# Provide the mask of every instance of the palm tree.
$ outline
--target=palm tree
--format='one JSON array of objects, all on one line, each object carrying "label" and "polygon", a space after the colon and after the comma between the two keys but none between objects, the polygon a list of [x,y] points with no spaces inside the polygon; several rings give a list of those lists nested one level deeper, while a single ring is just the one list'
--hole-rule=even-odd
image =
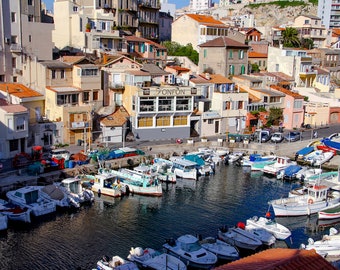
[{"label": "palm tree", "polygon": [[283,46],[286,47],[299,47],[300,45],[300,41],[298,37],[298,33],[297,29],[291,27],[287,27],[282,33],[283,39]]}]

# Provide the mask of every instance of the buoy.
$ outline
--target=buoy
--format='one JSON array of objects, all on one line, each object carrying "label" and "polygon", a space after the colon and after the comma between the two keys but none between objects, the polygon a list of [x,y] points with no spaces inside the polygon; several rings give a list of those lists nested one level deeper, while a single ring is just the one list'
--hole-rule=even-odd
[{"label": "buoy", "polygon": [[270,211],[266,212],[265,216],[266,218],[270,218],[271,216],[270,212],[268,212]]}]

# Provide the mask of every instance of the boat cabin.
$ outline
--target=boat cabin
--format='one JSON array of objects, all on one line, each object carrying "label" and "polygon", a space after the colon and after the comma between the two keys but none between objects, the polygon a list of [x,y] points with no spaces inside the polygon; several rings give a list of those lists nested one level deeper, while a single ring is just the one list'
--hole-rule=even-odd
[{"label": "boat cabin", "polygon": [[313,185],[313,186],[308,188],[308,203],[312,204],[315,201],[320,201],[327,200],[328,191],[329,189],[327,186],[323,185]]}]

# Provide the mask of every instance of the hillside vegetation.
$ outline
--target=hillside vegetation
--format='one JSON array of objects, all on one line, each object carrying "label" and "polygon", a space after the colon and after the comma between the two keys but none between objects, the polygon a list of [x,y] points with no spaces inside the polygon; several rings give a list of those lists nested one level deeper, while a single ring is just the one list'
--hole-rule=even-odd
[{"label": "hillside vegetation", "polygon": [[267,3],[255,4],[251,4],[247,5],[239,11],[239,14],[254,14],[256,22],[256,26],[277,26],[289,23],[294,21],[297,16],[306,14],[310,15],[317,16],[317,0],[311,1],[278,1]]}]

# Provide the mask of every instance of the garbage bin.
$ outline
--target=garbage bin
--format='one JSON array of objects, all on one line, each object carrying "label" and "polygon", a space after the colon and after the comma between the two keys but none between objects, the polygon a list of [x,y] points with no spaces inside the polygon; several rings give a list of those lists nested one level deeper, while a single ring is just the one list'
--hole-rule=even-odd
[{"label": "garbage bin", "polygon": [[83,142],[83,140],[79,139],[78,140],[77,146],[81,146]]}]

